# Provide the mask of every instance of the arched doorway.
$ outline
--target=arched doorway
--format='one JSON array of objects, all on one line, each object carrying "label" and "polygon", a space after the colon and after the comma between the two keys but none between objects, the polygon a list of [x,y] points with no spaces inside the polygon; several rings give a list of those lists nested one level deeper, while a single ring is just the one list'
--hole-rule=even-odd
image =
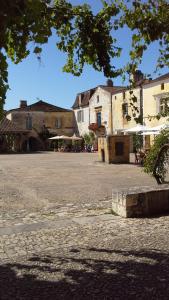
[{"label": "arched doorway", "polygon": [[43,146],[41,141],[38,139],[34,137],[29,137],[29,139],[25,140],[22,145],[22,151],[27,152],[34,152],[38,151],[43,150]]},{"label": "arched doorway", "polygon": [[34,151],[33,152],[35,151],[42,150],[41,144],[39,140],[34,137],[30,137],[29,140],[29,147],[30,151]]}]

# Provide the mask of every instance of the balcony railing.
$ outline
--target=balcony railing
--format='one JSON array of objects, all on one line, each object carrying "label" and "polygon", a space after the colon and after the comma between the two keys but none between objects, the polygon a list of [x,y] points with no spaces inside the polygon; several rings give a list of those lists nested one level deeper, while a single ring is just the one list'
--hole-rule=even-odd
[{"label": "balcony railing", "polygon": [[105,126],[103,125],[99,125],[96,123],[92,123],[88,126],[89,130],[95,131],[98,130],[105,128]]}]

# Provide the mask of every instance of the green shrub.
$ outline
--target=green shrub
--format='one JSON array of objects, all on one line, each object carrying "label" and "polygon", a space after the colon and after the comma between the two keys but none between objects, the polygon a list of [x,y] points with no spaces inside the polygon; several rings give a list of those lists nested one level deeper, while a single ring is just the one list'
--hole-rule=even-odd
[{"label": "green shrub", "polygon": [[[144,172],[153,175],[153,173],[157,157],[159,153],[162,146],[168,143],[169,143],[169,130],[163,130],[155,139],[154,144],[151,148],[144,161]],[[158,176],[163,180],[164,180],[167,170],[168,164],[167,166],[168,158],[168,150],[162,154],[158,162],[158,167],[157,165],[158,171]]]},{"label": "green shrub", "polygon": [[84,139],[85,144],[87,145],[91,145],[92,146],[95,140],[95,136],[93,132],[89,132],[89,134],[85,133],[83,137]]},{"label": "green shrub", "polygon": [[133,135],[133,148],[137,150],[141,149],[143,146],[143,136],[142,135],[134,134]]}]

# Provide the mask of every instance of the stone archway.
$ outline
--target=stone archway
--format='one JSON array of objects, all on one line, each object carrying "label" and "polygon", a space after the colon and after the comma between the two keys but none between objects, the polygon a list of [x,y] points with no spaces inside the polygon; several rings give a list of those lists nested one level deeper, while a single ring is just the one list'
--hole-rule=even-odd
[{"label": "stone archway", "polygon": [[40,151],[44,150],[44,146],[42,142],[39,138],[32,136],[29,137],[23,141],[22,146],[22,151],[27,152],[33,152]]},{"label": "stone archway", "polygon": [[1,135],[0,138],[0,153],[8,151],[7,150],[7,143],[4,135]]},{"label": "stone archway", "polygon": [[31,152],[40,151],[38,150],[43,150],[42,147],[42,145],[40,141],[38,141],[40,140],[34,137],[30,137],[29,140],[29,148]]}]

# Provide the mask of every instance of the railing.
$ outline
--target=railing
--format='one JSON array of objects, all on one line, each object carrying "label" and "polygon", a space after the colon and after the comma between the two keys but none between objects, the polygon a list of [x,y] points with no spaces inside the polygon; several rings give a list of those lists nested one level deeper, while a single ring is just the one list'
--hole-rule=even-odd
[{"label": "railing", "polygon": [[88,127],[88,129],[94,131],[102,129],[106,128],[105,127],[104,125],[99,125],[96,123],[91,123]]}]

